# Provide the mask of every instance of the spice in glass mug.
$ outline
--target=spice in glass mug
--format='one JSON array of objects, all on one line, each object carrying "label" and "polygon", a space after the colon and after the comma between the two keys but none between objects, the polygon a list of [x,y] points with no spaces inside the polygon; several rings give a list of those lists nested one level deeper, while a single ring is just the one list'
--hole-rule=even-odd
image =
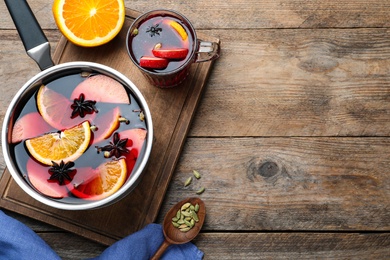
[{"label": "spice in glass mug", "polygon": [[130,53],[142,68],[158,73],[163,73],[173,71],[177,69],[181,66],[186,63],[192,52],[194,39],[187,26],[175,17],[167,15],[153,15],[139,24],[138,28],[133,29],[129,39]]}]

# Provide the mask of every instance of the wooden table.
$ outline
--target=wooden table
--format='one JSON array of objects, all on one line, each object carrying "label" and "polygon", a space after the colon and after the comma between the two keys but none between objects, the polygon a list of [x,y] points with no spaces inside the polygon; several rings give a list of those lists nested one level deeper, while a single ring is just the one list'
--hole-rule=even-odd
[{"label": "wooden table", "polygon": [[[199,185],[207,189],[201,196],[207,207],[207,217],[201,233],[194,242],[205,254],[205,259],[229,259],[292,258],[381,259],[390,258],[390,2],[383,0],[339,0],[305,1],[301,0],[245,1],[240,0],[190,1],[126,1],[125,6],[142,12],[156,8],[174,9],[186,15],[193,23],[196,29],[220,39],[222,48],[221,56],[214,66],[156,222],[161,223],[164,215],[170,206],[185,197],[192,196]],[[1,94],[0,119],[2,123],[9,101],[26,80],[40,71],[37,65],[27,56],[4,4],[0,1],[0,70]],[[105,246],[57,228],[11,212],[5,212],[33,228],[64,260],[97,256]],[[61,36],[51,15],[51,0],[33,0],[30,4],[54,49]],[[183,182],[195,168],[203,177],[190,188],[183,188]],[[1,155],[0,162],[0,174],[7,168]]]}]

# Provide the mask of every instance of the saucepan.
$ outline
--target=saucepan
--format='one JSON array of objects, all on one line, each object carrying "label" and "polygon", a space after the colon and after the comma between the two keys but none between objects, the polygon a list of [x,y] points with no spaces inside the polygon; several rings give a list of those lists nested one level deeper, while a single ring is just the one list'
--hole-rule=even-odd
[{"label": "saucepan", "polygon": [[[4,0],[21,38],[28,55],[36,61],[42,71],[30,79],[22,86],[11,101],[5,115],[2,130],[2,148],[5,159],[6,165],[16,183],[30,196],[40,202],[51,207],[66,210],[82,210],[98,208],[109,205],[121,199],[130,193],[137,185],[141,178],[151,153],[153,136],[153,128],[151,114],[147,102],[138,88],[125,76],[113,68],[98,63],[78,61],[54,65],[50,56],[50,47],[49,43],[36,19],[26,1],[22,0]],[[15,123],[20,115],[22,109],[31,98],[36,96],[39,88],[43,85],[48,84],[54,80],[61,79],[69,75],[78,74],[84,74],[93,75],[97,74],[109,77],[122,85],[129,94],[131,102],[138,103],[139,118],[142,112],[142,121],[146,134],[144,141],[132,168],[131,174],[129,173],[122,186],[116,190],[113,194],[96,199],[74,200],[65,200],[56,198],[56,196],[47,196],[38,190],[30,183],[26,177],[26,173],[21,170],[22,167],[17,163],[18,153],[14,148],[12,133]],[[40,127],[37,122],[30,125],[31,128]],[[60,168],[60,163],[56,164]]]}]

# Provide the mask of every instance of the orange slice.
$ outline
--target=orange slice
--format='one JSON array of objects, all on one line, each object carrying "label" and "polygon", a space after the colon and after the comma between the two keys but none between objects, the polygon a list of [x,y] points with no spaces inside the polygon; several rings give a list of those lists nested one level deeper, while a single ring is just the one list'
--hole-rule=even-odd
[{"label": "orange slice", "polygon": [[52,161],[57,162],[55,163],[74,161],[81,156],[88,147],[91,137],[90,125],[88,121],[85,122],[72,128],[65,130],[62,132],[49,133],[44,135],[26,140],[26,146],[31,155],[38,161],[47,165],[52,165]]},{"label": "orange slice", "polygon": [[37,96],[37,104],[39,112],[43,118],[48,124],[57,129],[61,130],[70,128],[83,122],[87,120],[92,120],[96,116],[95,113],[91,114],[87,114],[84,118],[79,117],[79,116],[72,119],[71,117],[73,109],[71,107],[72,102],[67,98],[61,94],[49,88],[44,85],[42,85],[39,90]]},{"label": "orange slice", "polygon": [[113,39],[120,31],[124,23],[125,17],[125,8],[123,0],[54,0],[52,10],[55,21],[59,29],[67,39],[77,45],[88,47],[98,46],[106,43]]},{"label": "orange slice", "polygon": [[116,160],[107,162],[100,165],[97,169],[93,169],[87,168],[78,169],[78,172],[70,184],[67,185],[72,194],[80,198],[86,199],[97,200],[105,198],[113,194],[122,187],[126,179],[127,173],[127,168],[125,159]]},{"label": "orange slice", "polygon": [[187,38],[188,37],[187,33],[183,27],[183,26],[178,23],[178,22],[170,20],[169,25],[174,29],[175,29],[178,34],[179,34],[183,41],[185,41]]}]

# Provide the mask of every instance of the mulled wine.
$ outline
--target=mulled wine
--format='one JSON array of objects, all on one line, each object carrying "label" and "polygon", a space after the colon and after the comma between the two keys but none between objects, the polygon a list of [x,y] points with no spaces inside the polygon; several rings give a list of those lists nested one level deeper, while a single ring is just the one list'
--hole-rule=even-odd
[{"label": "mulled wine", "polygon": [[116,192],[126,181],[130,176],[138,158],[142,156],[142,150],[147,133],[147,128],[143,112],[137,100],[127,88],[117,81],[107,76],[96,73],[92,74],[84,72],[64,75],[43,84],[25,100],[25,104],[19,111],[15,111],[17,116],[13,124],[10,151],[16,165],[25,180],[36,190],[49,198],[63,201],[67,203],[79,203],[83,201],[98,200],[109,196]]}]

